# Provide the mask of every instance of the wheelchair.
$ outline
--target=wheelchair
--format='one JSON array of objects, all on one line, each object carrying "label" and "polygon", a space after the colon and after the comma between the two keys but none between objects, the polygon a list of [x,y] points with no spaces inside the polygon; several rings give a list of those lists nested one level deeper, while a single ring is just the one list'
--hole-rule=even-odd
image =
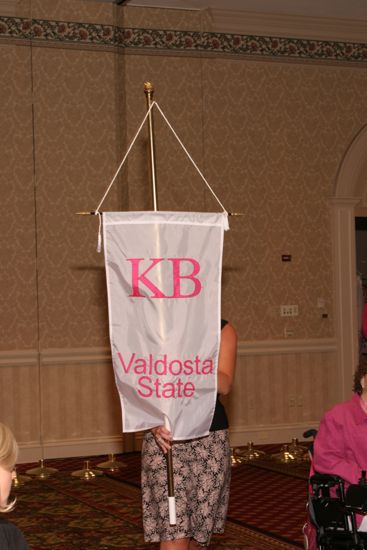
[{"label": "wheelchair", "polygon": [[367,483],[364,475],[361,479],[359,484],[351,485],[345,490],[343,479],[335,475],[315,473],[310,479],[311,492],[309,497],[308,506],[309,517],[316,529],[316,541],[318,550],[362,550],[367,549],[367,532],[361,532],[357,530],[356,519],[356,513],[367,513]]},{"label": "wheelchair", "polygon": [[[367,485],[366,472],[362,471],[359,483],[350,485],[345,491],[345,481],[337,475],[315,473],[309,478],[310,490],[308,502],[308,508],[309,524],[313,525],[316,537],[316,541],[309,539],[305,535],[305,550],[316,548],[320,550],[367,550],[367,532],[358,532],[356,521],[356,514],[367,514]],[[316,435],[316,430],[309,430],[304,436]],[[312,443],[309,450],[312,457]]]}]

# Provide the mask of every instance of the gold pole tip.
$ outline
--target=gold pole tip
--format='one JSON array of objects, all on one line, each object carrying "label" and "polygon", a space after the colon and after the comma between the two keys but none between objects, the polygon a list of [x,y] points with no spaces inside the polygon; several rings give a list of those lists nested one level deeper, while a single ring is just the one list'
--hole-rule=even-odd
[{"label": "gold pole tip", "polygon": [[150,81],[146,81],[145,83],[144,81],[144,92],[150,92],[150,93],[154,91],[154,89],[153,85]]}]

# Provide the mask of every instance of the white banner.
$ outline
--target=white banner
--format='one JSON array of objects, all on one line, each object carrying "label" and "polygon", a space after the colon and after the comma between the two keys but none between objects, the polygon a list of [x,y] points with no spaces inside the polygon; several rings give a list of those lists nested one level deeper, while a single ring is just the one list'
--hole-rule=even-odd
[{"label": "white banner", "polygon": [[217,388],[216,375],[220,338],[220,311],[223,232],[227,227],[227,214],[171,212],[104,212],[103,216],[104,242],[108,297],[110,337],[115,378],[121,401],[124,432],[145,430],[164,423],[164,416],[168,417],[174,439],[187,439],[207,435],[214,411]]}]

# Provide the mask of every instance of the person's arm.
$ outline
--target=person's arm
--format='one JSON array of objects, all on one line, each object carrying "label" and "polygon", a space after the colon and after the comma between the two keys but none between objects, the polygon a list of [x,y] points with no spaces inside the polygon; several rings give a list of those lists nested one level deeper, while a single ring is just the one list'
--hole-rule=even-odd
[{"label": "person's arm", "polygon": [[218,362],[217,378],[218,388],[218,394],[226,395],[231,391],[234,379],[235,370],[237,353],[237,335],[232,325],[228,324],[221,330],[221,338]]},{"label": "person's arm", "polygon": [[[221,338],[218,362],[217,378],[218,384],[218,394],[226,395],[230,392],[233,383],[235,370],[237,351],[237,336],[233,327],[228,323],[221,331]],[[164,426],[159,426],[151,430],[155,438],[157,443],[165,454],[171,447],[172,436],[171,432],[167,430]]]},{"label": "person's arm", "polygon": [[346,456],[346,437],[345,430],[349,428],[338,420],[332,411],[325,414],[321,422],[314,444],[313,466],[316,472],[338,475],[350,483],[357,483],[361,476],[361,467],[354,461]]}]

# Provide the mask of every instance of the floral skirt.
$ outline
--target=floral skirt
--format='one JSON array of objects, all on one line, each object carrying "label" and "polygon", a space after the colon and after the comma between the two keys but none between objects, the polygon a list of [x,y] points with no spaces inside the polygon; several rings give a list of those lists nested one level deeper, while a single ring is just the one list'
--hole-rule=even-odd
[{"label": "floral skirt", "polygon": [[151,431],[145,435],[142,451],[142,494],[144,534],[146,542],[154,542],[187,538],[192,538],[200,545],[208,547],[212,533],[223,533],[228,504],[231,473],[231,466],[228,430],[210,432],[209,436],[180,443],[176,441],[172,446],[177,525],[169,525],[167,490],[167,473],[165,456],[156,443]]}]

